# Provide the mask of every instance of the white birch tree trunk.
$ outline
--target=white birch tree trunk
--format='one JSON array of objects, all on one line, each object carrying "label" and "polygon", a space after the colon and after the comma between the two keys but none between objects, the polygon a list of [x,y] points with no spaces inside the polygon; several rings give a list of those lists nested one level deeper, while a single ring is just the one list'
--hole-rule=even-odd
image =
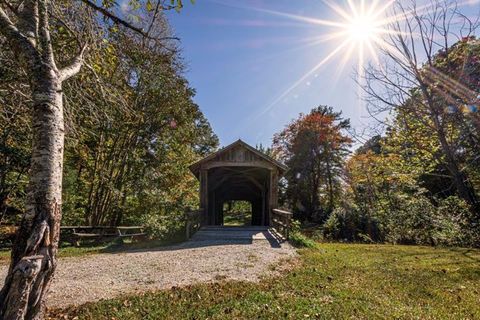
[{"label": "white birch tree trunk", "polygon": [[53,70],[44,70],[38,74],[46,76],[34,81],[33,88],[33,113],[32,120],[34,132],[32,151],[32,157],[27,205],[12,253],[12,259],[8,275],[0,296],[0,319],[43,319],[44,307],[44,298],[48,291],[49,284],[56,266],[56,254],[58,245],[61,216],[62,192],[62,170],[64,142],[64,129],[62,96],[60,79]]},{"label": "white birch tree trunk", "polygon": [[45,310],[45,301],[57,262],[56,255],[58,247],[62,200],[62,182],[64,139],[64,125],[62,91],[62,82],[72,76],[78,73],[83,62],[83,49],[70,65],[60,70],[56,66],[50,38],[48,19],[48,0],[25,0],[17,16],[18,23],[14,24],[0,6],[0,33],[7,38],[12,49],[24,62],[26,70],[31,80],[30,87],[32,95],[32,119],[33,137],[30,176],[26,209],[12,251],[10,267],[4,286],[0,292],[0,320],[43,319]]}]

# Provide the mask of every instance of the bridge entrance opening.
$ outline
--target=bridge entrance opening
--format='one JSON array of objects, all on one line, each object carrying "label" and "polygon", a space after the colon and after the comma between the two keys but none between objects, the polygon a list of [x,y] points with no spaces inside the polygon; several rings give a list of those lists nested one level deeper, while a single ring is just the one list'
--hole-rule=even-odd
[{"label": "bridge entrance opening", "polygon": [[223,207],[223,226],[252,226],[252,205],[250,201],[235,200],[232,200],[224,202]]}]

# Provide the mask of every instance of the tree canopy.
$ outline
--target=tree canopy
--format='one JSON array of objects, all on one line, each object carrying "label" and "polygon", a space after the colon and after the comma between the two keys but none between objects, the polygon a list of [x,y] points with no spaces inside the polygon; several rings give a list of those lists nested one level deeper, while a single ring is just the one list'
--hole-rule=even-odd
[{"label": "tree canopy", "polygon": [[340,188],[340,176],[343,165],[351,140],[344,131],[350,127],[349,121],[342,118],[340,113],[334,111],[332,107],[320,106],[311,110],[309,114],[300,114],[299,118],[293,121],[283,130],[274,136],[273,143],[274,152],[289,168],[286,177],[287,181],[286,196],[299,216],[303,218],[315,218],[321,220],[325,219],[334,207]]}]

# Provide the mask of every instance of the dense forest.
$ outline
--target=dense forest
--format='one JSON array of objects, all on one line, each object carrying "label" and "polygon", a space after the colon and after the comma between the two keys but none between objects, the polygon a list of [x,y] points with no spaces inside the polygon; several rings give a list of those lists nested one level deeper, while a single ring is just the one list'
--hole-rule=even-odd
[{"label": "dense forest", "polygon": [[[188,165],[217,148],[218,140],[207,120],[193,100],[195,92],[183,75],[184,65],[178,48],[178,41],[173,38],[166,19],[157,19],[151,31],[157,40],[149,40],[132,30],[122,32],[94,18],[85,6],[58,7],[63,18],[69,22],[68,27],[55,20],[52,37],[54,49],[64,57],[71,57],[76,49],[69,44],[77,40],[71,28],[83,29],[83,38],[88,38],[90,44],[84,69],[79,76],[71,79],[64,85],[66,125],[63,183],[63,225],[147,225],[151,233],[158,236],[165,235],[177,215],[183,214],[184,208],[197,205],[197,182],[188,170]],[[31,153],[32,131],[30,101],[28,91],[29,80],[15,55],[7,49],[5,39],[0,37],[0,224],[18,223],[25,208]]]},{"label": "dense forest", "polygon": [[[425,64],[417,69],[416,64],[406,64],[396,56],[392,69],[371,67],[367,70],[365,90],[372,113],[388,111],[388,116],[377,126],[386,126],[384,131],[359,144],[359,136],[352,133],[349,122],[330,107],[322,106],[315,108],[308,114],[302,114],[274,137],[273,154],[286,163],[290,169],[283,182],[283,205],[293,211],[296,217],[307,225],[316,225],[316,236],[324,238],[345,241],[382,242],[435,245],[480,246],[480,131],[479,96],[480,80],[480,41],[471,35],[434,53]],[[410,48],[399,43],[406,58],[413,59]],[[353,138],[359,146],[351,153]]]}]

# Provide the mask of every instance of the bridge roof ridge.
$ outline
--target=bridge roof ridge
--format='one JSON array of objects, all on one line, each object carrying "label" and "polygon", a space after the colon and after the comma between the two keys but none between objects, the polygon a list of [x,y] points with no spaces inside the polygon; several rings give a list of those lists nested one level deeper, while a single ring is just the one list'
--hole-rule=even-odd
[{"label": "bridge roof ridge", "polygon": [[288,167],[276,160],[262,152],[251,146],[245,142],[238,138],[238,140],[212,153],[208,155],[202,159],[190,165],[189,168],[193,174],[194,173],[197,176],[200,166],[205,163],[212,160],[217,157],[217,156],[227,152],[232,149],[238,146],[242,146],[251,152],[257,155],[261,158],[279,168],[282,173],[288,170]]}]

